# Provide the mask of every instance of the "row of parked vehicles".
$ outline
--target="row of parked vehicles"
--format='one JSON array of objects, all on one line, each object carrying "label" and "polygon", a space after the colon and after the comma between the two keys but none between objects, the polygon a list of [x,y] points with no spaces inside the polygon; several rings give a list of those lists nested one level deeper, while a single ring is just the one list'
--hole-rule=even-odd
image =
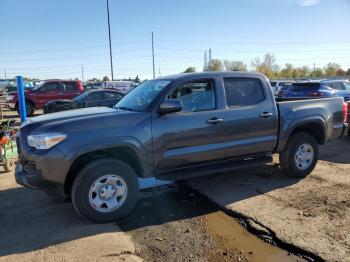
[{"label": "row of parked vehicles", "polygon": [[[36,109],[43,109],[44,113],[50,113],[68,110],[88,107],[105,106],[111,107],[117,103],[117,102],[126,94],[114,88],[98,89],[91,89],[90,91],[86,91],[80,80],[49,80],[34,88],[29,90],[25,89],[26,111],[28,116],[33,116]],[[18,104],[18,95],[16,91],[8,92],[6,100],[8,109],[19,111]]]}]

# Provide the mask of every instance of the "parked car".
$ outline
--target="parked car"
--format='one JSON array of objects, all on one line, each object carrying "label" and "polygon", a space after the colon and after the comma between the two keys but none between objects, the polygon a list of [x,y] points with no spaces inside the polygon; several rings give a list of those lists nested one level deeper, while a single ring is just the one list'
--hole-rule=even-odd
[{"label": "parked car", "polygon": [[310,97],[317,97],[321,98],[330,97],[343,97],[345,101],[350,101],[350,82],[346,80],[324,80],[326,81],[321,81],[299,82],[293,83],[291,87],[283,91],[282,97],[294,97],[292,98],[301,97],[305,98]]},{"label": "parked car", "polygon": [[316,99],[276,102],[267,78],[263,74],[246,72],[204,72],[191,74],[182,74],[155,79],[143,83],[122,98],[114,108],[86,108],[30,118],[21,128],[17,141],[20,153],[15,174],[17,183],[33,189],[44,189],[48,191],[52,188],[66,196],[71,195],[75,210],[83,217],[96,222],[116,221],[129,214],[138,200],[139,189],[138,178],[179,179],[214,173],[255,165],[260,165],[272,161],[271,153],[279,153],[281,169],[289,176],[303,178],[312,172],[318,160],[318,146],[347,133],[348,125],[343,121],[346,112],[342,98]]},{"label": "parked car", "polygon": [[101,106],[112,107],[125,95],[115,90],[106,90],[100,89],[102,90],[87,91],[71,100],[55,100],[47,103],[44,107],[44,113],[50,113],[69,110],[82,108],[93,107],[99,107]]},{"label": "parked car", "polygon": [[136,82],[132,81],[106,81],[102,82],[102,88],[114,89],[119,91],[120,92],[125,94],[129,92],[133,89],[138,85]]},{"label": "parked car", "polygon": [[[28,116],[33,116],[35,109],[39,109],[44,107],[44,105],[50,101],[60,99],[71,99],[79,95],[84,92],[82,84],[79,80],[51,80],[43,82],[42,84],[30,90],[25,90],[26,110]],[[13,91],[8,93],[6,100],[8,108],[19,111],[18,102],[18,96],[17,92]]]},{"label": "parked car", "polygon": [[276,80],[274,81],[270,81],[270,84],[273,90],[274,95],[276,96],[280,93],[281,89],[285,90],[291,86],[293,82],[294,81],[284,81]]},{"label": "parked car", "polygon": [[87,89],[98,89],[102,88],[102,82],[89,82],[91,83],[87,83]]}]

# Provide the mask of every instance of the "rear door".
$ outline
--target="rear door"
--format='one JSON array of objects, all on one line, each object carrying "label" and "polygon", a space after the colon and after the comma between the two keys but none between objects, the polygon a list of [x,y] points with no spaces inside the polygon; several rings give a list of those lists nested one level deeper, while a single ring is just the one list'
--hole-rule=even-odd
[{"label": "rear door", "polygon": [[117,92],[113,92],[107,91],[108,92],[104,92],[104,100],[102,102],[101,106],[113,107],[122,97],[122,95],[121,94]]},{"label": "rear door", "polygon": [[95,91],[97,92],[91,92],[87,97],[85,100],[85,106],[88,107],[95,107],[102,106],[104,99],[104,93],[99,91]]},{"label": "rear door", "polygon": [[192,167],[196,165],[208,163],[223,159],[224,155],[223,142],[223,110],[218,107],[218,99],[217,78],[194,78],[196,79],[187,80],[177,84],[168,95],[166,99],[181,99],[184,108],[181,112],[169,114],[161,116],[155,114],[152,121],[154,160],[155,170],[162,172],[185,167]]},{"label": "rear door", "polygon": [[63,87],[61,93],[60,92],[61,99],[72,99],[80,94],[80,93],[77,86],[77,82],[73,81],[64,81],[60,83],[64,86]]},{"label": "rear door", "polygon": [[226,100],[226,109],[224,112],[224,128],[225,158],[232,158],[269,152],[274,150],[277,140],[278,114],[274,99],[269,89],[264,84],[264,79],[248,77],[224,77],[223,82]]}]

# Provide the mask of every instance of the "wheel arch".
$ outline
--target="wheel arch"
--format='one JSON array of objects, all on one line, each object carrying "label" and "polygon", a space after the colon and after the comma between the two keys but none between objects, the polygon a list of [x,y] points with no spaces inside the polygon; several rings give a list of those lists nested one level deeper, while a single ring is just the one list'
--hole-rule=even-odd
[{"label": "wheel arch", "polygon": [[314,137],[319,145],[323,145],[327,139],[327,126],[325,120],[321,117],[309,117],[302,119],[298,119],[292,123],[287,128],[281,130],[280,136],[280,140],[276,151],[279,152],[283,151],[286,145],[290,139],[295,133],[300,132],[304,132],[309,134]]},{"label": "wheel arch", "polygon": [[75,179],[80,170],[89,163],[96,160],[107,158],[117,159],[126,163],[132,167],[135,171],[139,177],[146,177],[149,172],[149,167],[143,163],[138,154],[134,149],[128,146],[122,145],[124,146],[119,146],[100,149],[90,151],[82,153],[75,158],[72,163],[70,167],[64,182],[64,194],[68,195],[71,193],[71,189]]}]

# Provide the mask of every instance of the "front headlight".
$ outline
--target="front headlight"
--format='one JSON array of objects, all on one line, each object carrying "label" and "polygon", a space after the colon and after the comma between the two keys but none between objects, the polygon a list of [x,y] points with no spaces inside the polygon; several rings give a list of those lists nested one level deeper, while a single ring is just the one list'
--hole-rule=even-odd
[{"label": "front headlight", "polygon": [[44,134],[29,135],[27,138],[28,145],[37,149],[48,149],[61,142],[66,138],[66,135],[65,135],[61,133],[42,133]]}]

